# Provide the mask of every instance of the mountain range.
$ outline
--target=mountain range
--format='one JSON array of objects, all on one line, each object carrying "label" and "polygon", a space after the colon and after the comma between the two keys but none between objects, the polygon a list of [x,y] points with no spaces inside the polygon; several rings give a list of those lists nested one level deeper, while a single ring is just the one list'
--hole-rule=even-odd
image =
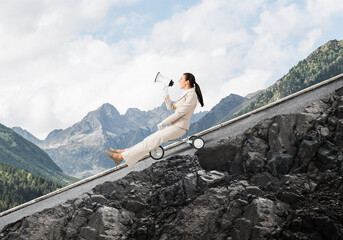
[{"label": "mountain range", "polygon": [[[129,147],[139,142],[152,133],[156,131],[156,124],[172,114],[166,107],[164,103],[159,107],[149,111],[141,111],[136,108],[131,108],[122,116],[113,105],[106,103],[94,111],[90,112],[81,121],[66,129],[53,130],[43,141],[38,139],[28,132],[18,127],[12,128],[19,134],[36,144],[44,150],[66,174],[81,178],[87,177],[107,169],[116,165],[103,152],[110,147],[122,149]],[[288,73],[267,89],[261,90],[243,97],[235,94],[231,94],[223,99],[209,111],[194,114],[191,120],[190,130],[183,136],[189,136],[209,128],[274,101],[343,72],[343,41],[332,40],[317,49],[306,58],[290,69]]]},{"label": "mountain range", "polygon": [[[19,127],[14,127],[13,130],[30,141],[36,144],[46,152],[66,174],[81,178],[90,176],[115,166],[115,163],[104,154],[104,150],[113,147],[121,149],[129,147],[139,142],[157,130],[156,125],[171,114],[164,104],[149,111],[141,111],[136,108],[129,108],[124,115],[121,115],[113,105],[106,103],[101,106],[97,109],[88,113],[81,121],[66,129],[58,129],[53,131],[43,140],[38,139],[27,131]],[[193,115],[191,121],[195,122],[207,114],[207,110]]]}]

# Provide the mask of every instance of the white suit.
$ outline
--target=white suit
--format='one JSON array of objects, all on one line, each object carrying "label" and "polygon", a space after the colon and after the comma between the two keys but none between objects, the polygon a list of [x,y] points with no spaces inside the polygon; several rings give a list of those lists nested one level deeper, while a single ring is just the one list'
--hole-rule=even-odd
[{"label": "white suit", "polygon": [[155,149],[164,142],[174,139],[178,138],[184,135],[189,128],[190,120],[197,105],[197,95],[193,86],[193,88],[186,90],[179,100],[173,103],[172,103],[168,94],[164,99],[168,110],[175,110],[175,113],[174,113],[161,122],[163,126],[170,124],[172,125],[163,128],[148,136],[144,140],[129,148],[125,149],[121,154],[128,166],[132,166],[141,159],[152,150]]}]

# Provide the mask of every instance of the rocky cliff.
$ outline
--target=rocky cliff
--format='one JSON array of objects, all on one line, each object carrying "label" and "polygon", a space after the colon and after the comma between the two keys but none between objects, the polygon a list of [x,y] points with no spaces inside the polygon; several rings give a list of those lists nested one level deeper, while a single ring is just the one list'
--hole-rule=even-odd
[{"label": "rocky cliff", "polygon": [[213,146],[198,150],[195,155],[175,155],[164,161],[157,162],[142,172],[132,172],[120,180],[99,185],[90,192],[56,207],[42,211],[5,227],[0,234],[1,239],[225,239],[229,240],[244,239],[343,239],[343,167],[342,160],[343,132],[343,88],[304,109],[304,113],[277,116],[263,121],[254,127],[235,137],[222,139]]}]

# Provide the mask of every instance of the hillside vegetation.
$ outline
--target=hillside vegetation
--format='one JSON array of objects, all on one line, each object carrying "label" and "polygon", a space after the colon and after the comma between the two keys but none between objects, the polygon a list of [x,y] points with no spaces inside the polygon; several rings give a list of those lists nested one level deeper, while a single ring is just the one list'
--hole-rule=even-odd
[{"label": "hillside vegetation", "polygon": [[245,106],[235,114],[222,119],[220,123],[236,117],[266,105],[277,100],[299,91],[313,85],[340,74],[343,73],[343,41],[332,40],[317,49],[305,59],[301,61],[295,66],[284,76],[271,86],[262,92],[252,101],[246,106]]},{"label": "hillside vegetation", "polygon": [[25,169],[29,172],[50,180],[63,186],[70,184],[77,181],[79,179],[64,174],[61,170],[46,153],[37,146],[25,139],[15,132],[9,128],[1,124],[0,125],[0,162],[8,164],[19,169]]},{"label": "hillside vegetation", "polygon": [[43,195],[56,190],[62,186],[52,181],[47,180],[36,175],[30,173],[24,170],[20,170],[9,165],[4,163],[0,163],[0,212],[4,211],[8,209],[29,201]]}]

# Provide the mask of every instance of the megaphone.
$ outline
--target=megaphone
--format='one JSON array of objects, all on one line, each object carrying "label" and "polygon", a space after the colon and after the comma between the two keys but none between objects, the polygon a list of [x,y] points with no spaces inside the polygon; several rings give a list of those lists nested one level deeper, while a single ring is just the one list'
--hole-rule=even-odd
[{"label": "megaphone", "polygon": [[155,81],[153,82],[159,82],[166,86],[170,86],[169,87],[173,86],[174,82],[172,81],[174,80],[168,79],[165,77],[159,72],[158,72],[155,78]]}]

